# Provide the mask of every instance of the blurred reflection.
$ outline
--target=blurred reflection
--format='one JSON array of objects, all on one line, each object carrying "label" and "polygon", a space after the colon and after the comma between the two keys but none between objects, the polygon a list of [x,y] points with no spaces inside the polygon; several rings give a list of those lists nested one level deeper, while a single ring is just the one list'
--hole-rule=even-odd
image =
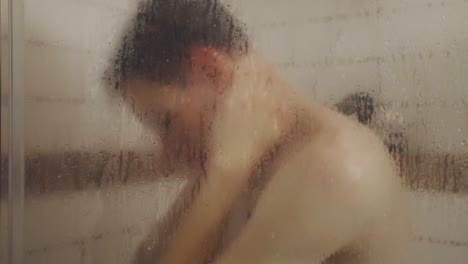
[{"label": "blurred reflection", "polygon": [[[155,223],[135,254],[135,263],[319,263],[325,261],[350,263],[401,263],[408,236],[408,228],[400,182],[393,163],[380,139],[364,126],[301,95],[278,76],[275,69],[255,50],[251,48],[243,23],[236,19],[220,1],[171,1],[153,0],[141,3],[135,18],[122,38],[121,46],[107,72],[109,83],[144,124],[160,134],[168,173],[184,167],[189,171],[186,184],[167,215]],[[357,112],[359,121],[366,124],[371,122],[374,110],[372,97],[358,94],[342,105],[342,111],[349,113]]]}]

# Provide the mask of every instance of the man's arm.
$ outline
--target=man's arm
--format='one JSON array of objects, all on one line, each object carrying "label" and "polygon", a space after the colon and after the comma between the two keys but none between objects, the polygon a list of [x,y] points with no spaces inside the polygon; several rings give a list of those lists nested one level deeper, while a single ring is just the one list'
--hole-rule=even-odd
[{"label": "man's arm", "polygon": [[191,207],[188,209],[181,222],[171,239],[163,255],[160,263],[166,264],[187,264],[204,263],[217,242],[216,234],[220,225],[235,199],[245,186],[248,179],[249,169],[235,169],[213,166],[207,170],[208,179],[205,184],[201,187],[199,194],[195,197]]},{"label": "man's arm", "polygon": [[204,263],[218,241],[218,232],[220,227],[236,199],[246,189],[253,170],[260,160],[263,154],[267,152],[282,139],[283,135],[292,129],[298,116],[293,112],[286,122],[282,121],[275,122],[277,117],[276,106],[269,98],[260,98],[251,94],[254,90],[248,90],[248,96],[243,95],[241,91],[235,91],[226,99],[229,103],[220,104],[213,122],[210,136],[209,155],[206,171],[206,180],[200,187],[200,191],[178,228],[171,239],[161,263],[166,264]]},{"label": "man's arm", "polygon": [[134,255],[132,263],[137,264],[155,264],[162,257],[167,247],[171,237],[177,229],[184,215],[190,207],[198,192],[200,187],[203,183],[203,177],[188,177],[187,181],[168,211],[161,219],[151,225],[149,232],[144,239],[139,245]]}]

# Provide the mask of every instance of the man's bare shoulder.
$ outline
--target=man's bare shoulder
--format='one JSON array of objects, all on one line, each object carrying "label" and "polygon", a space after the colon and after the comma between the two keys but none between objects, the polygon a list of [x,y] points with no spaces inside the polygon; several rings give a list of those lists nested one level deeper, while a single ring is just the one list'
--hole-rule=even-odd
[{"label": "man's bare shoulder", "polygon": [[331,175],[338,175],[351,182],[360,182],[364,184],[368,187],[378,185],[398,182],[395,164],[381,140],[373,131],[348,117],[324,106],[316,105],[311,110],[311,115],[316,125],[316,130],[305,150],[310,160],[311,165],[319,163],[328,168]]},{"label": "man's bare shoulder", "polygon": [[382,141],[372,130],[349,117],[325,106],[319,105],[315,105],[311,110],[311,115],[317,128],[312,139],[313,143],[320,143],[328,145],[329,148],[336,149],[345,153],[343,154],[362,155],[382,155],[389,159],[391,159]]}]

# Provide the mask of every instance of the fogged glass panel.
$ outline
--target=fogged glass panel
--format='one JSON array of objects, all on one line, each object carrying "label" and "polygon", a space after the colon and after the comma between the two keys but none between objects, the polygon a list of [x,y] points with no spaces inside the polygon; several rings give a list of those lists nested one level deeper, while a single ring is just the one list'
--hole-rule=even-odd
[{"label": "fogged glass panel", "polygon": [[25,176],[24,249],[25,263],[305,263],[465,263],[468,258],[468,144],[468,78],[465,65],[468,60],[468,2],[463,0],[443,1],[419,0],[306,1],[252,0],[233,1],[201,0],[86,1],[24,0],[24,110]]},{"label": "fogged glass panel", "polygon": [[9,71],[8,56],[8,38],[9,34],[7,32],[8,26],[8,15],[5,3],[1,0],[0,5],[0,82],[0,93],[1,97],[0,106],[0,260],[2,263],[7,261],[7,257],[8,233],[7,235],[8,225],[7,221],[8,217],[7,213],[8,209],[7,205],[8,187],[7,189],[8,181],[8,162],[7,164],[8,156],[8,117],[7,98],[9,93],[8,90],[8,75]]}]

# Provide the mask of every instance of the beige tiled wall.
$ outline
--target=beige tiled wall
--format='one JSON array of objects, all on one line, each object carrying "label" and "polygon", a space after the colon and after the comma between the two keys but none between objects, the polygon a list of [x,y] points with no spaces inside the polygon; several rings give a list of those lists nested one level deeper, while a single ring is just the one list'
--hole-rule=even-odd
[{"label": "beige tiled wall", "polygon": [[[468,76],[465,65],[468,61],[468,2],[464,0],[229,0],[234,12],[247,22],[255,47],[276,65],[279,73],[293,85],[327,104],[335,102],[351,92],[359,90],[372,91],[387,111],[400,113],[411,148],[429,151],[463,152],[467,150],[468,120]],[[28,151],[105,150],[122,148],[145,149],[157,147],[157,140],[143,127],[116,101],[107,98],[99,79],[117,39],[118,34],[136,8],[133,0],[25,0],[25,24],[26,146]],[[59,194],[54,196],[28,197],[26,208],[27,263],[86,263],[126,263],[134,247],[147,227],[151,215],[168,204],[167,199],[155,207],[153,203],[161,186],[147,185],[79,193]],[[467,202],[463,196],[438,196],[430,194],[413,194],[414,218],[421,241],[414,243],[414,263],[465,263],[467,246],[461,242],[468,240],[466,225],[468,213],[462,209]]]},{"label": "beige tiled wall", "polygon": [[30,197],[25,204],[26,216],[25,226],[26,242],[26,263],[49,263],[77,263],[130,263],[130,259],[136,247],[149,227],[165,210],[177,193],[180,184],[173,182],[144,184],[107,189],[49,195],[42,195]]},{"label": "beige tiled wall", "polygon": [[341,98],[347,93],[358,90],[373,91],[380,102],[390,111],[401,113],[411,149],[422,148],[428,151],[444,150],[452,152],[467,151],[467,146],[463,143],[468,134],[468,77],[465,73],[465,65],[468,59],[468,20],[466,16],[468,5],[466,1],[419,0],[409,1],[370,0],[352,1],[309,1],[305,0],[287,1],[243,1],[238,7],[251,25],[253,34],[259,49],[266,53],[278,66],[284,77],[324,102],[333,102]]},{"label": "beige tiled wall", "polygon": [[[372,91],[386,110],[401,113],[411,148],[430,150],[445,150],[456,152],[467,150],[468,120],[468,77],[464,66],[468,58],[468,20],[466,16],[468,4],[465,0],[376,0],[322,0],[318,1],[298,0],[291,1],[275,0],[227,1],[237,15],[247,22],[255,47],[267,56],[277,67],[278,72],[293,85],[325,103],[336,102],[348,93],[359,90]],[[26,116],[26,147],[34,150],[77,149],[96,149],[121,147],[148,148],[147,140],[156,141],[124,108],[107,98],[99,79],[120,32],[135,10],[135,2],[127,0],[111,1],[90,0],[84,1],[45,0],[41,1],[25,0],[26,48],[25,52]]]},{"label": "beige tiled wall", "polygon": [[[137,246],[155,219],[162,214],[176,193],[176,185],[168,182],[160,184],[146,184],[103,190],[96,190],[77,193],[46,195],[31,197],[26,203],[26,263],[77,263],[81,264],[100,263],[127,264]],[[411,252],[408,264],[438,264],[442,263],[465,264],[468,257],[468,228],[466,224],[468,219],[467,197],[448,194],[410,193],[411,218],[415,226],[413,240],[410,246]]]}]

